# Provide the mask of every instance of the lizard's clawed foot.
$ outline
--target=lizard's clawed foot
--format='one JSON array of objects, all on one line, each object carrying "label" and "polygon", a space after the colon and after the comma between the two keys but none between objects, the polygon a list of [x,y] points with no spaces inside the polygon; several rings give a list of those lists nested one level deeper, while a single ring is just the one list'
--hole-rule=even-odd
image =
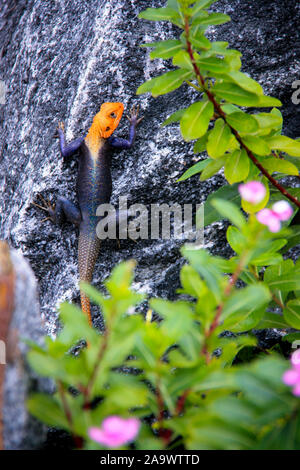
[{"label": "lizard's clawed foot", "polygon": [[42,223],[48,220],[53,221],[51,222],[55,223],[55,205],[50,202],[49,200],[45,200],[42,196],[41,194],[36,195],[40,198],[43,205],[39,204],[38,204],[35,202],[31,202],[32,205],[48,213],[49,215],[45,218],[42,221]]},{"label": "lizard's clawed foot", "polygon": [[126,116],[130,123],[135,122],[137,126],[141,121],[145,117],[143,116],[139,118],[138,119],[139,111],[139,106],[138,104],[136,108],[135,105],[133,105],[130,111],[130,114]]},{"label": "lizard's clawed foot", "polygon": [[64,122],[60,121],[58,124],[58,125],[57,129],[61,129],[64,133],[65,130],[65,127]]},{"label": "lizard's clawed foot", "polygon": [[56,135],[59,136],[59,132],[58,131],[60,130],[64,132],[65,132],[65,127],[64,122],[60,121],[60,123],[59,121],[56,129]]}]

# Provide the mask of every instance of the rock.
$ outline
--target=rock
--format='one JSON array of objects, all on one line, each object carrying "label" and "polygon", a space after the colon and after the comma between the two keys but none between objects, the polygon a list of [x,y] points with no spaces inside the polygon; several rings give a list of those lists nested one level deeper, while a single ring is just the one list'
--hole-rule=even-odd
[{"label": "rock", "polygon": [[[112,163],[113,193],[112,201],[116,204],[119,195],[128,196],[128,204],[141,203],[149,207],[155,203],[197,204],[205,201],[208,195],[225,183],[221,174],[201,183],[196,176],[186,182],[176,183],[177,178],[199,158],[192,153],[192,145],[183,142],[177,124],[160,129],[161,122],[175,110],[191,102],[196,96],[193,90],[184,87],[170,94],[154,99],[150,95],[135,96],[136,88],[146,80],[166,70],[170,64],[157,60],[151,62],[147,50],[138,46],[143,43],[174,37],[176,28],[165,22],[159,24],[138,19],[137,14],[148,6],[163,6],[166,1],[126,0],[107,1],[103,0],[52,2],[37,0],[15,2],[3,1],[0,10],[0,41],[3,45],[0,77],[7,85],[6,105],[0,105],[3,128],[1,138],[2,155],[0,165],[1,237],[7,239],[27,257],[39,281],[41,310],[49,334],[55,333],[57,326],[56,305],[63,300],[78,300],[77,273],[77,233],[70,224],[58,228],[49,222],[42,224],[43,214],[30,206],[38,192],[54,200],[59,193],[75,201],[76,159],[63,163],[54,134],[58,121],[65,121],[68,140],[86,133],[96,112],[104,101],[123,101],[127,111],[132,103],[140,103],[145,118],[140,125],[134,149],[114,154]],[[210,37],[228,41],[231,47],[240,49],[244,56],[243,69],[259,80],[267,93],[282,99],[286,134],[294,138],[300,134],[298,108],[290,102],[293,91],[290,84],[300,77],[298,23],[300,8],[298,0],[274,0],[267,3],[262,0],[219,0],[212,8],[231,14],[232,23],[210,29]],[[114,241],[105,241],[95,270],[93,283],[99,288],[114,265],[123,259],[134,258],[138,261],[135,286],[152,296],[174,297],[179,283],[179,269],[183,262],[179,250],[182,240],[121,241],[120,251]],[[230,253],[225,238],[226,224],[219,223],[205,229],[205,244],[214,254],[225,255]],[[127,135],[127,121],[123,119],[116,135]],[[94,314],[95,323],[99,325],[99,315],[97,310]]]},{"label": "rock", "polygon": [[16,277],[15,284],[15,302],[10,329],[10,349],[10,354],[7,352],[7,363],[5,367],[4,404],[3,410],[4,426],[3,440],[5,450],[37,449],[46,439],[46,428],[29,414],[26,408],[26,400],[30,391],[51,391],[51,385],[49,381],[37,377],[26,364],[26,356],[27,346],[23,340],[28,339],[42,344],[45,332],[41,323],[39,305],[37,298],[37,286],[35,277],[28,263],[21,254],[11,249],[11,257]]}]

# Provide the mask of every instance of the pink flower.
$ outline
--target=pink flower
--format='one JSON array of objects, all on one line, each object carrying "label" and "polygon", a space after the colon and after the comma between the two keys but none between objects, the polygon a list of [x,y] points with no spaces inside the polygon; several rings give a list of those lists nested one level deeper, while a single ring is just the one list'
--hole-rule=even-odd
[{"label": "pink flower", "polygon": [[269,230],[272,232],[277,232],[280,230],[281,226],[280,220],[278,217],[272,210],[266,208],[264,209],[263,209],[257,213],[257,220],[262,224],[268,226]]},{"label": "pink flower", "polygon": [[257,204],[263,200],[266,194],[266,189],[264,185],[260,182],[256,181],[252,181],[244,184],[240,184],[238,188],[241,196],[244,200],[254,204]]},{"label": "pink flower", "polygon": [[292,354],[291,361],[292,365],[292,369],[287,370],[283,375],[282,379],[285,384],[293,387],[293,394],[296,396],[300,396],[300,349],[298,349]]},{"label": "pink flower", "polygon": [[119,447],[129,442],[134,440],[138,433],[140,426],[140,422],[137,418],[132,418],[124,419],[118,416],[110,416],[103,420],[101,428],[97,427],[90,427],[88,433],[90,438],[95,441],[105,446],[110,448],[114,448]]},{"label": "pink flower", "polygon": [[269,230],[272,232],[278,232],[281,227],[281,221],[286,221],[292,216],[293,210],[289,203],[283,200],[277,202],[273,204],[272,209],[266,209],[268,208],[263,209],[257,213],[257,220],[264,225],[268,226]]},{"label": "pink flower", "polygon": [[285,221],[289,219],[293,213],[293,210],[289,203],[286,201],[282,200],[275,203],[272,207],[273,212],[275,212],[280,220],[283,221]]}]

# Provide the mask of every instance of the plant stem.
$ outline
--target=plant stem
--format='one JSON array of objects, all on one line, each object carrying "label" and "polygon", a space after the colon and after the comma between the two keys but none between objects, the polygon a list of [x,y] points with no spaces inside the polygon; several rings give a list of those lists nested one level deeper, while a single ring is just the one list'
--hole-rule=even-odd
[{"label": "plant stem", "polygon": [[101,363],[103,357],[107,347],[108,343],[108,330],[106,327],[106,329],[103,336],[103,340],[101,343],[97,356],[93,370],[87,385],[84,390],[85,400],[83,407],[86,409],[90,407],[90,395],[98,373]]},{"label": "plant stem", "polygon": [[[224,305],[224,301],[218,305],[215,316],[209,328],[205,333],[205,340],[203,346],[201,350],[201,354],[205,356],[207,365],[211,359],[208,349],[208,340],[215,330],[219,325],[219,321],[221,316]],[[224,291],[224,297],[228,297],[230,294],[238,279],[240,274],[244,267],[245,261],[249,253],[245,252],[239,263],[227,284]]]},{"label": "plant stem", "polygon": [[275,180],[257,159],[252,152],[246,145],[239,134],[227,121],[226,115],[219,104],[216,100],[212,92],[206,88],[205,81],[195,60],[194,55],[191,44],[189,40],[189,21],[188,17],[185,17],[185,29],[187,45],[187,51],[190,57],[194,70],[196,77],[198,82],[201,86],[214,107],[215,111],[223,120],[229,127],[231,131],[239,143],[241,147],[245,150],[248,156],[254,164],[261,172],[271,183],[274,186],[286,197],[293,203],[298,207],[300,207],[300,201],[289,193],[282,185]]},{"label": "plant stem", "polygon": [[191,390],[190,389],[186,389],[180,397],[178,398],[176,407],[175,412],[175,416],[177,416],[181,414],[183,412],[185,404],[186,399],[189,394]]},{"label": "plant stem", "polygon": [[80,449],[82,446],[83,441],[81,437],[77,435],[76,434],[73,429],[73,422],[71,410],[68,403],[66,398],[65,393],[64,387],[61,381],[58,381],[58,391],[61,399],[64,412],[70,428],[74,442],[75,442],[76,448]]},{"label": "plant stem", "polygon": [[162,440],[164,444],[165,447],[167,447],[170,441],[171,436],[173,432],[169,429],[165,429],[163,426],[164,412],[164,402],[160,389],[160,380],[158,376],[156,387],[156,395],[157,399],[158,415],[157,420],[159,427],[159,436]]}]

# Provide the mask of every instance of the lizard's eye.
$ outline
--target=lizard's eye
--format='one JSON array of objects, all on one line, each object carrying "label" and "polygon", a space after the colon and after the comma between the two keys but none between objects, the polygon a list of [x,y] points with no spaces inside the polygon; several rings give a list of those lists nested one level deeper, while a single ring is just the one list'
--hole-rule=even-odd
[{"label": "lizard's eye", "polygon": [[110,130],[110,127],[107,127],[106,130],[106,132]]},{"label": "lizard's eye", "polygon": [[117,117],[116,113],[112,112],[110,115],[110,117],[115,118]]}]

